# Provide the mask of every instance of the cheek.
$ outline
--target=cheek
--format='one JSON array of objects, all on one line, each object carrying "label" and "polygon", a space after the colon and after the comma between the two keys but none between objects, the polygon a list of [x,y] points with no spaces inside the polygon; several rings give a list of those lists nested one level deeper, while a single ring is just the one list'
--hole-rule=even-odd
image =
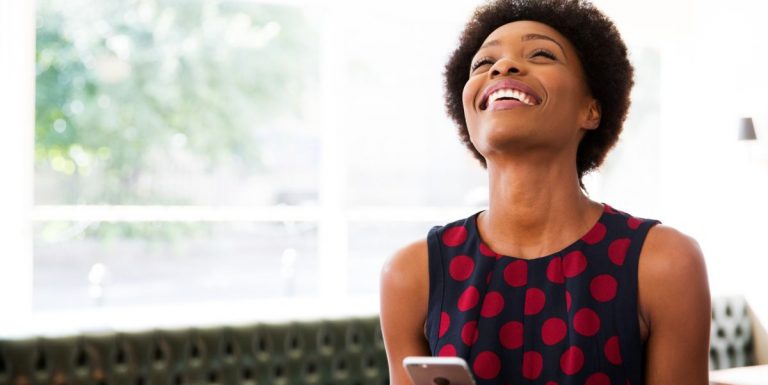
[{"label": "cheek", "polygon": [[475,115],[475,98],[478,92],[478,86],[470,79],[465,85],[462,91],[462,101],[464,112],[465,117],[469,123],[469,119]]}]

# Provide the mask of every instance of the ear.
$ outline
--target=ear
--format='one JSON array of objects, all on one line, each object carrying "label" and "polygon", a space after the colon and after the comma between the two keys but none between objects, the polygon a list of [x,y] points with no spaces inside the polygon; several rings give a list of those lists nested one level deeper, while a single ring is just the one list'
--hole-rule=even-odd
[{"label": "ear", "polygon": [[601,118],[601,107],[599,103],[595,98],[591,98],[582,127],[589,130],[595,129],[599,126]]}]

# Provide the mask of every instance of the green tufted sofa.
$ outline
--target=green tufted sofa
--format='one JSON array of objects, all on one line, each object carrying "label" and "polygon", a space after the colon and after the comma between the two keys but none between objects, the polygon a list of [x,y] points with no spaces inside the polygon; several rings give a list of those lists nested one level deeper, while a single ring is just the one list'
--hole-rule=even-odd
[{"label": "green tufted sofa", "polygon": [[261,324],[173,330],[159,330],[131,333],[88,334],[68,337],[15,340],[0,340],[0,384],[27,385],[35,384],[152,385],[215,384],[230,385],[297,385],[301,384],[336,385],[385,385],[389,383],[386,359],[378,317],[358,318],[277,324]]},{"label": "green tufted sofa", "polygon": [[[185,384],[260,385],[385,385],[389,384],[386,358],[378,316],[277,324],[262,323],[244,326],[228,326],[128,333],[87,334],[67,337],[14,340],[0,340],[0,385],[52,384],[57,385],[181,385]],[[753,330],[747,304],[743,297],[716,298],[713,303],[710,356],[710,369],[718,369],[755,364]]]}]

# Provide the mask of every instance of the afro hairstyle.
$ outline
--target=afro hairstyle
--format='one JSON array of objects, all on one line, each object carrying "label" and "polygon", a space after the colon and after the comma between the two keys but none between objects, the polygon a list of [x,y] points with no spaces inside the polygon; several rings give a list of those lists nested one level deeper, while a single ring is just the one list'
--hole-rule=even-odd
[{"label": "afro hairstyle", "polygon": [[449,57],[444,69],[445,105],[449,116],[458,126],[461,141],[486,168],[486,160],[471,143],[463,109],[462,92],[470,74],[470,61],[488,35],[499,27],[512,22],[524,20],[540,22],[551,27],[568,39],[575,49],[582,64],[588,89],[600,105],[601,117],[599,127],[587,131],[578,146],[576,163],[580,187],[584,189],[582,177],[602,164],[608,152],[617,141],[629,108],[634,69],[627,56],[627,48],[613,22],[591,3],[583,0],[493,0],[477,8],[459,36],[458,46]]}]

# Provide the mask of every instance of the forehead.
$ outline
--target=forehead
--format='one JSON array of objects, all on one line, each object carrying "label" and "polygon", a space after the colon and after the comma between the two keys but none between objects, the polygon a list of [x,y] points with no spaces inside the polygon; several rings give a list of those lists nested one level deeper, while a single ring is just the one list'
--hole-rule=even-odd
[{"label": "forehead", "polygon": [[556,30],[548,25],[540,22],[528,20],[520,20],[502,25],[490,33],[483,42],[484,43],[494,40],[499,40],[505,43],[513,41],[520,42],[522,36],[528,34],[538,34],[545,35],[552,38],[558,42],[567,50],[572,51],[573,48],[567,38],[566,38]]}]

